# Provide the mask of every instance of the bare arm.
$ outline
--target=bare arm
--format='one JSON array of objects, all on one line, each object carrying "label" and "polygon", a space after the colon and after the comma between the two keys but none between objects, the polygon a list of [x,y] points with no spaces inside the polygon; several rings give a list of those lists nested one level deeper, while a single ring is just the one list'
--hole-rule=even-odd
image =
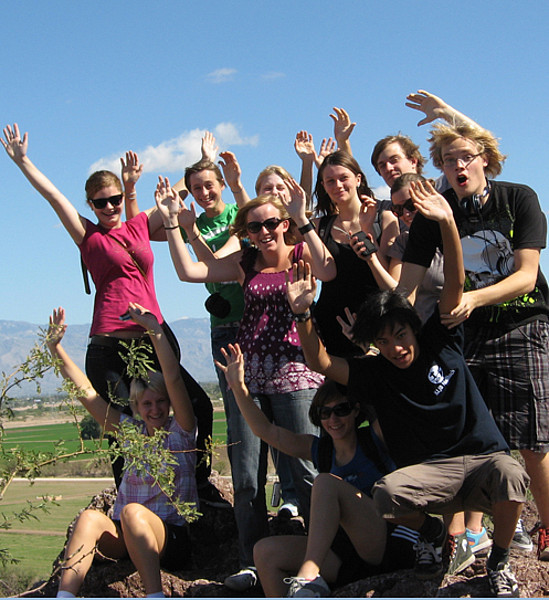
[{"label": "bare arm", "polygon": [[425,117],[419,121],[417,125],[420,126],[427,124],[439,118],[443,119],[453,126],[464,124],[483,129],[482,127],[474,121],[448,104],[441,98],[434,95],[424,90],[418,90],[417,92],[408,95],[406,105],[411,108],[425,113]]},{"label": "bare arm", "polygon": [[184,382],[182,378],[179,362],[156,317],[149,312],[143,307],[134,303],[129,303],[129,313],[133,320],[144,328],[149,335],[158,358],[176,421],[186,431],[192,431],[195,427],[196,421],[192,405]]},{"label": "bare arm", "polygon": [[[348,385],[349,373],[349,366],[346,359],[328,354],[317,333],[312,323],[312,319],[310,318],[303,322],[295,322],[306,361],[309,368],[324,375],[330,379],[344,385]],[[316,293],[316,283],[309,264],[300,261],[292,266],[292,282],[286,272],[287,296],[290,307],[294,314],[303,314],[310,310]]]},{"label": "bare arm", "polygon": [[70,357],[62,346],[61,341],[66,330],[65,317],[65,312],[63,308],[58,308],[50,317],[47,339],[48,348],[53,357],[59,358],[61,362],[60,370],[64,379],[71,381],[81,390],[82,394],[77,397],[86,409],[99,424],[107,431],[115,431],[120,419],[121,412],[108,404],[94,389],[89,380]]},{"label": "bare arm", "polygon": [[[314,275],[323,281],[329,281],[335,278],[337,273],[334,259],[318,235],[314,227],[302,235],[306,245],[304,251],[304,259],[311,264]],[[285,182],[290,192],[290,201],[281,200],[286,203],[288,212],[298,227],[302,227],[310,223],[305,211],[306,205],[306,195],[303,189],[299,186],[295,180],[291,179]]]},{"label": "bare arm", "polygon": [[5,138],[0,140],[8,155],[20,169],[29,182],[50,204],[58,216],[66,230],[77,245],[81,244],[85,235],[85,226],[82,218],[70,202],[39,169],[35,166],[27,156],[28,144],[28,132],[21,138],[17,122],[12,127],[8,124],[3,130]]},{"label": "bare arm", "polygon": [[220,159],[219,164],[223,171],[224,178],[232,193],[238,207],[240,208],[250,201],[250,198],[241,181],[241,168],[234,153],[227,151],[219,153]]},{"label": "bare arm", "polygon": [[347,112],[342,108],[338,108],[334,107],[333,109],[335,114],[330,114],[330,116],[334,122],[334,136],[337,142],[338,149],[345,151],[352,156],[352,152],[350,142],[350,137],[357,123],[352,122]]},{"label": "bare arm", "polygon": [[180,280],[197,283],[235,281],[243,281],[244,276],[239,264],[241,253],[237,252],[221,259],[208,262],[194,262],[191,257],[180,234],[178,218],[182,202],[176,191],[171,188],[168,179],[160,177],[155,194],[155,198],[159,211],[162,215],[164,227],[167,235],[172,260]]},{"label": "bare arm", "polygon": [[308,207],[311,208],[311,203],[313,183],[313,166],[315,162],[316,153],[314,147],[313,136],[306,131],[302,130],[297,133],[294,143],[294,148],[302,163],[301,170],[300,184],[307,195]]},{"label": "bare arm", "polygon": [[234,395],[240,411],[254,434],[270,445],[291,456],[311,460],[311,447],[314,436],[307,434],[298,434],[276,425],[268,420],[266,416],[255,403],[244,381],[244,358],[239,346],[239,344],[228,346],[229,352],[224,349],[221,350],[226,362],[226,366],[215,360],[216,364],[223,372],[228,384]]}]

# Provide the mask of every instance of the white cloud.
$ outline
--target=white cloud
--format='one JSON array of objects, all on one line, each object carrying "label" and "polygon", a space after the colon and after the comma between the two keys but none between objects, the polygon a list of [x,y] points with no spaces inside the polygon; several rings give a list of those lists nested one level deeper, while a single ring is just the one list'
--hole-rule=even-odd
[{"label": "white cloud", "polygon": [[[139,157],[140,162],[144,165],[144,173],[151,172],[157,174],[165,174],[173,172],[180,173],[187,166],[192,164],[200,159],[201,139],[205,131],[204,129],[194,129],[183,133],[177,137],[162,142],[156,146],[148,146],[142,150],[135,149]],[[231,146],[257,146],[259,139],[258,135],[248,137],[241,135],[237,126],[229,122],[224,122],[215,126],[213,130],[217,143],[221,150],[227,149]],[[99,170],[106,169],[118,174],[120,170],[120,157],[125,156],[125,150],[117,154],[101,158],[90,166],[90,173]]]},{"label": "white cloud", "polygon": [[390,199],[390,190],[389,186],[385,185],[382,185],[371,189],[374,194],[375,198],[379,199],[388,200]]},{"label": "white cloud", "polygon": [[232,80],[237,72],[237,70],[233,68],[221,68],[211,72],[206,75],[206,79],[211,83],[217,84],[226,82]]},{"label": "white cloud", "polygon": [[265,80],[271,80],[278,79],[286,77],[286,74],[281,72],[271,71],[265,73],[261,75],[261,78]]}]

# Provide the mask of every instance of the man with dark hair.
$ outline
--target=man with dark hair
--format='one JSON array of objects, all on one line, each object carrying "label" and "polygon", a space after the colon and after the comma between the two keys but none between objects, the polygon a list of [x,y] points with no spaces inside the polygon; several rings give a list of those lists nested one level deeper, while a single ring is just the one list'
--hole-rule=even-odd
[{"label": "man with dark hair", "polygon": [[[509,455],[507,445],[493,420],[465,362],[462,349],[462,328],[449,330],[441,324],[438,308],[421,330],[417,314],[408,301],[396,292],[382,292],[369,298],[362,306],[352,330],[354,341],[363,345],[373,342],[379,350],[379,355],[345,359],[329,355],[316,334],[311,322],[309,308],[314,298],[315,286],[306,265],[299,270],[294,267],[293,282],[288,284],[288,299],[296,320],[302,346],[308,365],[333,380],[348,387],[349,395],[375,408],[390,454],[399,468],[379,481],[373,488],[373,497],[378,511],[386,520],[418,530],[420,536],[416,549],[416,575],[424,579],[437,576],[442,572],[441,551],[445,536],[444,524],[428,513],[449,514],[465,510],[481,510],[492,514],[494,525],[493,547],[487,563],[490,590],[495,597],[519,597],[518,585],[509,563],[509,548],[526,494],[528,478],[521,466]],[[418,182],[411,186],[411,196],[419,212],[438,228],[443,242],[445,280],[439,303],[441,312],[448,313],[460,304],[463,293],[464,269],[459,237],[450,206],[434,189],[431,184]]]}]

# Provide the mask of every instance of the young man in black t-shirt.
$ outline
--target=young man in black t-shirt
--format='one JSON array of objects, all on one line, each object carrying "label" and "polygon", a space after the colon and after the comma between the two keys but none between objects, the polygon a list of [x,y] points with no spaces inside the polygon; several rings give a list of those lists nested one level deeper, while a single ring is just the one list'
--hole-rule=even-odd
[{"label": "young man in black t-shirt", "polygon": [[[433,129],[430,141],[432,161],[447,177],[451,186],[444,194],[453,210],[463,249],[466,274],[465,289],[461,302],[451,311],[441,316],[448,328],[465,323],[465,356],[484,398],[509,446],[520,451],[524,459],[541,524],[538,542],[538,558],[549,561],[549,366],[549,314],[547,284],[539,266],[540,252],[546,243],[546,220],[534,191],[527,186],[488,179],[500,174],[504,158],[493,135],[485,130],[464,126],[452,127],[439,125]],[[399,287],[413,296],[437,247],[443,243],[435,225],[419,215],[411,227]]]},{"label": "young man in black t-shirt", "polygon": [[[514,597],[519,595],[518,586],[509,564],[509,548],[525,498],[528,478],[521,466],[509,456],[507,444],[492,419],[466,364],[461,347],[461,328],[449,330],[441,324],[438,309],[421,330],[420,319],[408,301],[396,292],[379,292],[363,304],[352,330],[354,341],[363,345],[375,342],[380,355],[345,359],[328,355],[311,323],[309,308],[314,298],[315,286],[309,266],[294,268],[293,283],[288,283],[288,299],[296,320],[303,350],[309,367],[348,387],[348,392],[363,404],[374,406],[390,453],[399,468],[379,481],[373,488],[373,497],[380,514],[386,519],[419,531],[420,537],[416,552],[416,572],[419,578],[435,577],[442,572],[441,549],[446,534],[442,522],[428,513],[450,514],[464,510],[480,510],[492,513],[494,524],[494,542],[487,566],[491,591],[495,596]],[[418,211],[437,225],[444,243],[444,267],[445,281],[439,304],[441,313],[449,313],[462,301],[464,278],[463,260],[459,237],[450,206],[430,184],[413,184],[411,196]]]}]

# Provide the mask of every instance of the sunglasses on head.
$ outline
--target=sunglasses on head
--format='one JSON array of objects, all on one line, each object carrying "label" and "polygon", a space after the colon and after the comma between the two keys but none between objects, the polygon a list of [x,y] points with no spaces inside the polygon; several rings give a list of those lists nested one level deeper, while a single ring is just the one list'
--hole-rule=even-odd
[{"label": "sunglasses on head", "polygon": [[350,415],[353,409],[352,405],[349,401],[345,401],[337,404],[333,407],[323,406],[318,409],[319,418],[322,420],[328,420],[333,412],[337,417],[344,417]]},{"label": "sunglasses on head", "polygon": [[118,194],[110,197],[94,199],[89,199],[96,209],[102,209],[106,207],[107,203],[110,203],[114,207],[119,206],[121,203],[123,198],[123,194]]},{"label": "sunglasses on head", "polygon": [[413,203],[412,198],[408,198],[404,204],[399,205],[391,204],[391,210],[397,217],[401,217],[404,213],[405,210],[409,212],[414,212],[417,210]]},{"label": "sunglasses on head", "polygon": [[268,231],[272,232],[282,223],[283,219],[269,218],[262,222],[256,221],[251,221],[247,223],[246,227],[248,232],[254,234],[260,232],[264,226]]}]

